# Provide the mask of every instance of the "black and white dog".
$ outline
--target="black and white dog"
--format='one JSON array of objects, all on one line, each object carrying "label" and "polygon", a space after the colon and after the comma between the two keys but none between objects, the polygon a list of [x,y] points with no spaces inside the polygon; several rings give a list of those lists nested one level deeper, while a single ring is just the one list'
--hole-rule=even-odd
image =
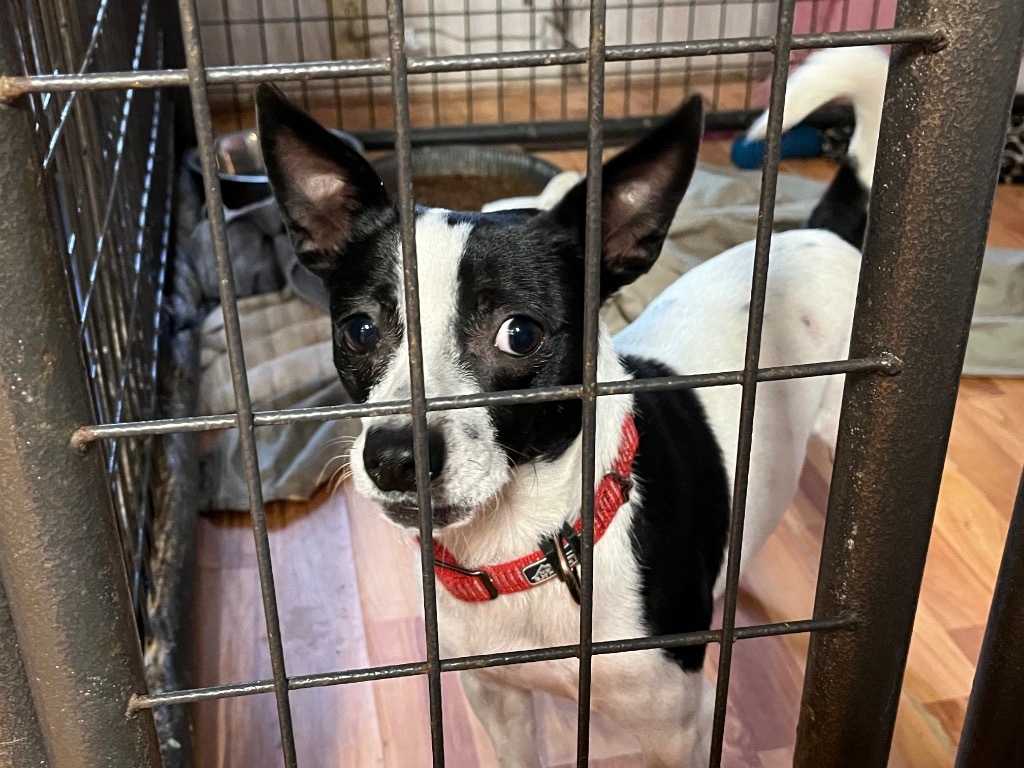
[{"label": "black and white dog", "polygon": [[[578,643],[579,610],[571,595],[580,502],[581,403],[570,401],[432,412],[428,415],[431,485],[442,649],[448,657]],[[594,639],[606,640],[707,629],[721,586],[738,430],[740,388],[731,386],[691,391],[601,397],[597,411]],[[511,211],[483,214],[421,208],[415,213],[427,397],[580,383],[582,363],[584,181],[550,211]],[[274,192],[302,262],[323,279],[330,293],[336,368],[350,395],[362,403],[410,397],[398,213],[368,162],[267,86],[257,92],[261,145]],[[680,278],[616,339],[600,332],[598,374],[601,381],[732,370],[742,368],[754,247],[748,243],[723,253]],[[654,262],[692,174],[702,133],[702,105],[696,97],[604,167],[600,291],[603,299],[646,272]],[[773,238],[760,364],[772,366],[843,358],[847,349],[859,267],[859,251],[828,231],[803,229]],[[697,766],[706,764],[713,694],[702,673],[703,646],[596,656],[593,662],[593,706],[635,733],[648,766]],[[795,492],[809,437],[822,425],[833,431],[842,381],[833,376],[759,385],[743,558],[751,557],[774,529]],[[466,695],[488,731],[502,767],[538,766],[531,691],[576,697],[578,663],[571,659],[470,671],[462,676]],[[350,456],[356,490],[380,504],[387,517],[413,535],[417,520],[410,416],[368,418]]]}]

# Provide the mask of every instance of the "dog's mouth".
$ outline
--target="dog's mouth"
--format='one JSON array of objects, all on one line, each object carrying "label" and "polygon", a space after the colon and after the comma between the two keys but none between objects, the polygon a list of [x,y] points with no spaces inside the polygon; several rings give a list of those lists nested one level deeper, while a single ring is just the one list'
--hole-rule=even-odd
[{"label": "dog's mouth", "polygon": [[[386,517],[397,525],[406,528],[419,530],[420,521],[420,512],[414,494],[408,494],[408,498],[404,498],[392,501],[383,501],[381,505]],[[435,530],[451,526],[465,521],[470,517],[472,510],[467,507],[447,504],[440,500],[432,500],[431,506],[433,527]]]}]

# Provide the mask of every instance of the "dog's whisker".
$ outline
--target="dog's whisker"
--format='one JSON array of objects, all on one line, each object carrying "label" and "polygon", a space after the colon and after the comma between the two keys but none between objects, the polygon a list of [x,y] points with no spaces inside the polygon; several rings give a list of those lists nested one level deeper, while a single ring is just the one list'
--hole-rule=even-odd
[{"label": "dog's whisker", "polygon": [[339,468],[334,474],[329,482],[329,493],[333,495],[344,482],[351,478],[352,474],[350,468],[347,466]]},{"label": "dog's whisker", "polygon": [[330,494],[335,493],[340,484],[351,477],[351,467],[347,454],[333,457],[326,465],[324,469],[321,473],[321,479],[331,464],[340,459],[342,462],[340,466],[332,472],[327,482]]},{"label": "dog's whisker", "polygon": [[350,456],[346,453],[342,453],[334,456],[327,460],[324,465],[317,478],[316,484],[320,485],[324,480],[325,475],[329,472],[332,465],[336,462],[341,461],[343,469],[346,466]]},{"label": "dog's whisker", "polygon": [[342,437],[333,438],[327,441],[326,446],[331,447],[340,445],[345,446],[350,448],[356,441],[359,438],[348,436],[340,436]]},{"label": "dog's whisker", "polygon": [[330,457],[325,463],[324,471],[337,461],[344,461],[348,460],[348,454],[343,453]]},{"label": "dog's whisker", "polygon": [[529,457],[524,452],[518,451],[500,442],[497,444],[509,455],[509,459],[515,471],[519,470],[521,466],[513,457],[513,453],[525,458],[533,473],[534,479],[534,491],[539,487],[539,479],[536,461],[529,460]]}]

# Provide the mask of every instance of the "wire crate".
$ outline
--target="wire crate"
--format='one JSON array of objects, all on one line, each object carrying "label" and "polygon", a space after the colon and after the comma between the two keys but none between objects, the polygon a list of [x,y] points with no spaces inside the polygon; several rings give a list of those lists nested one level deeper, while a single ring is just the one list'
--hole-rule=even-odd
[{"label": "wire crate", "polygon": [[[595,655],[709,642],[721,646],[710,765],[721,764],[733,646],[739,639],[806,632],[812,634],[794,765],[880,767],[886,763],[980,264],[1012,81],[1019,66],[1024,10],[1018,3],[982,0],[967,8],[951,0],[902,0],[899,7],[842,0],[607,0],[478,4],[468,0],[387,1],[215,0],[154,3],[150,0],[12,1],[0,14],[0,179],[5,216],[0,228],[0,484],[10,495],[0,510],[0,664],[8,694],[0,705],[0,743],[14,750],[14,763],[76,768],[187,763],[187,731],[165,719],[197,702],[273,693],[285,766],[299,765],[290,697],[294,691],[405,676],[427,679],[433,765],[445,765],[441,673],[548,659],[579,659],[576,765],[589,764],[590,668]],[[597,382],[597,285],[587,295],[583,379],[578,386],[531,392],[536,400],[578,399],[583,404],[581,640],[573,646],[448,659],[439,650],[428,490],[419,487],[425,658],[413,663],[288,675],[254,434],[264,424],[360,418],[382,412],[379,403],[253,413],[214,152],[214,130],[253,125],[248,95],[254,83],[276,80],[324,121],[395,150],[410,337],[419,334],[410,154],[413,144],[452,140],[508,142],[540,135],[584,141],[592,178],[598,178],[604,144],[646,123],[685,90],[707,94],[717,126],[740,125],[759,98],[754,81],[771,73],[771,109],[744,369],[636,382]],[[731,530],[742,527],[758,383],[847,373],[843,415],[813,616],[755,628],[736,626],[739,546],[729,549],[723,627],[703,632],[601,643],[592,638],[594,435],[597,398],[625,391],[739,385],[743,391]],[[889,43],[895,49],[850,357],[784,368],[759,368],[759,347],[779,155],[782,97],[791,54],[817,47]],[[178,642],[158,609],[189,589],[179,575],[162,580],[161,507],[152,485],[160,441],[217,429],[237,429],[243,449],[272,675],[269,680],[226,681],[198,690],[174,675],[146,675],[146,662]],[[161,310],[170,277],[175,139],[187,90],[201,159],[232,371],[235,413],[201,417],[161,402],[161,337],[171,334]],[[518,402],[521,393],[489,392],[459,400],[425,398],[422,356],[413,352],[410,401],[386,407],[413,416],[418,473],[428,477],[427,410]],[[596,284],[600,195],[589,195],[586,268]],[[999,87],[974,87],[984,75]]]}]

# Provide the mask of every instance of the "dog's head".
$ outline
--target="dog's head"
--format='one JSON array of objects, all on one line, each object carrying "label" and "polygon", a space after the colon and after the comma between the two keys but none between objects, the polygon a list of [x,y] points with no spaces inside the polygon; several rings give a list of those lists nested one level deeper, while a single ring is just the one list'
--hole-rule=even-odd
[{"label": "dog's head", "polygon": [[[468,213],[419,208],[416,212],[416,238],[425,384],[428,397],[576,384],[581,382],[586,182],[579,183],[553,210]],[[357,402],[392,401],[411,396],[398,211],[366,160],[286,100],[272,86],[261,86],[256,95],[261,146],[271,184],[301,262],[323,280],[330,294],[335,366],[348,393]],[[572,401],[473,408],[428,414],[431,492],[436,528],[462,523],[500,494],[517,464],[558,459],[578,437],[581,423],[581,402]],[[694,97],[651,133],[607,163],[603,170],[601,300],[646,272],[658,256],[669,225],[693,173],[702,130],[702,105]],[[352,451],[351,465],[357,491],[380,502],[393,522],[413,528],[417,523],[411,416],[369,417]]]}]

